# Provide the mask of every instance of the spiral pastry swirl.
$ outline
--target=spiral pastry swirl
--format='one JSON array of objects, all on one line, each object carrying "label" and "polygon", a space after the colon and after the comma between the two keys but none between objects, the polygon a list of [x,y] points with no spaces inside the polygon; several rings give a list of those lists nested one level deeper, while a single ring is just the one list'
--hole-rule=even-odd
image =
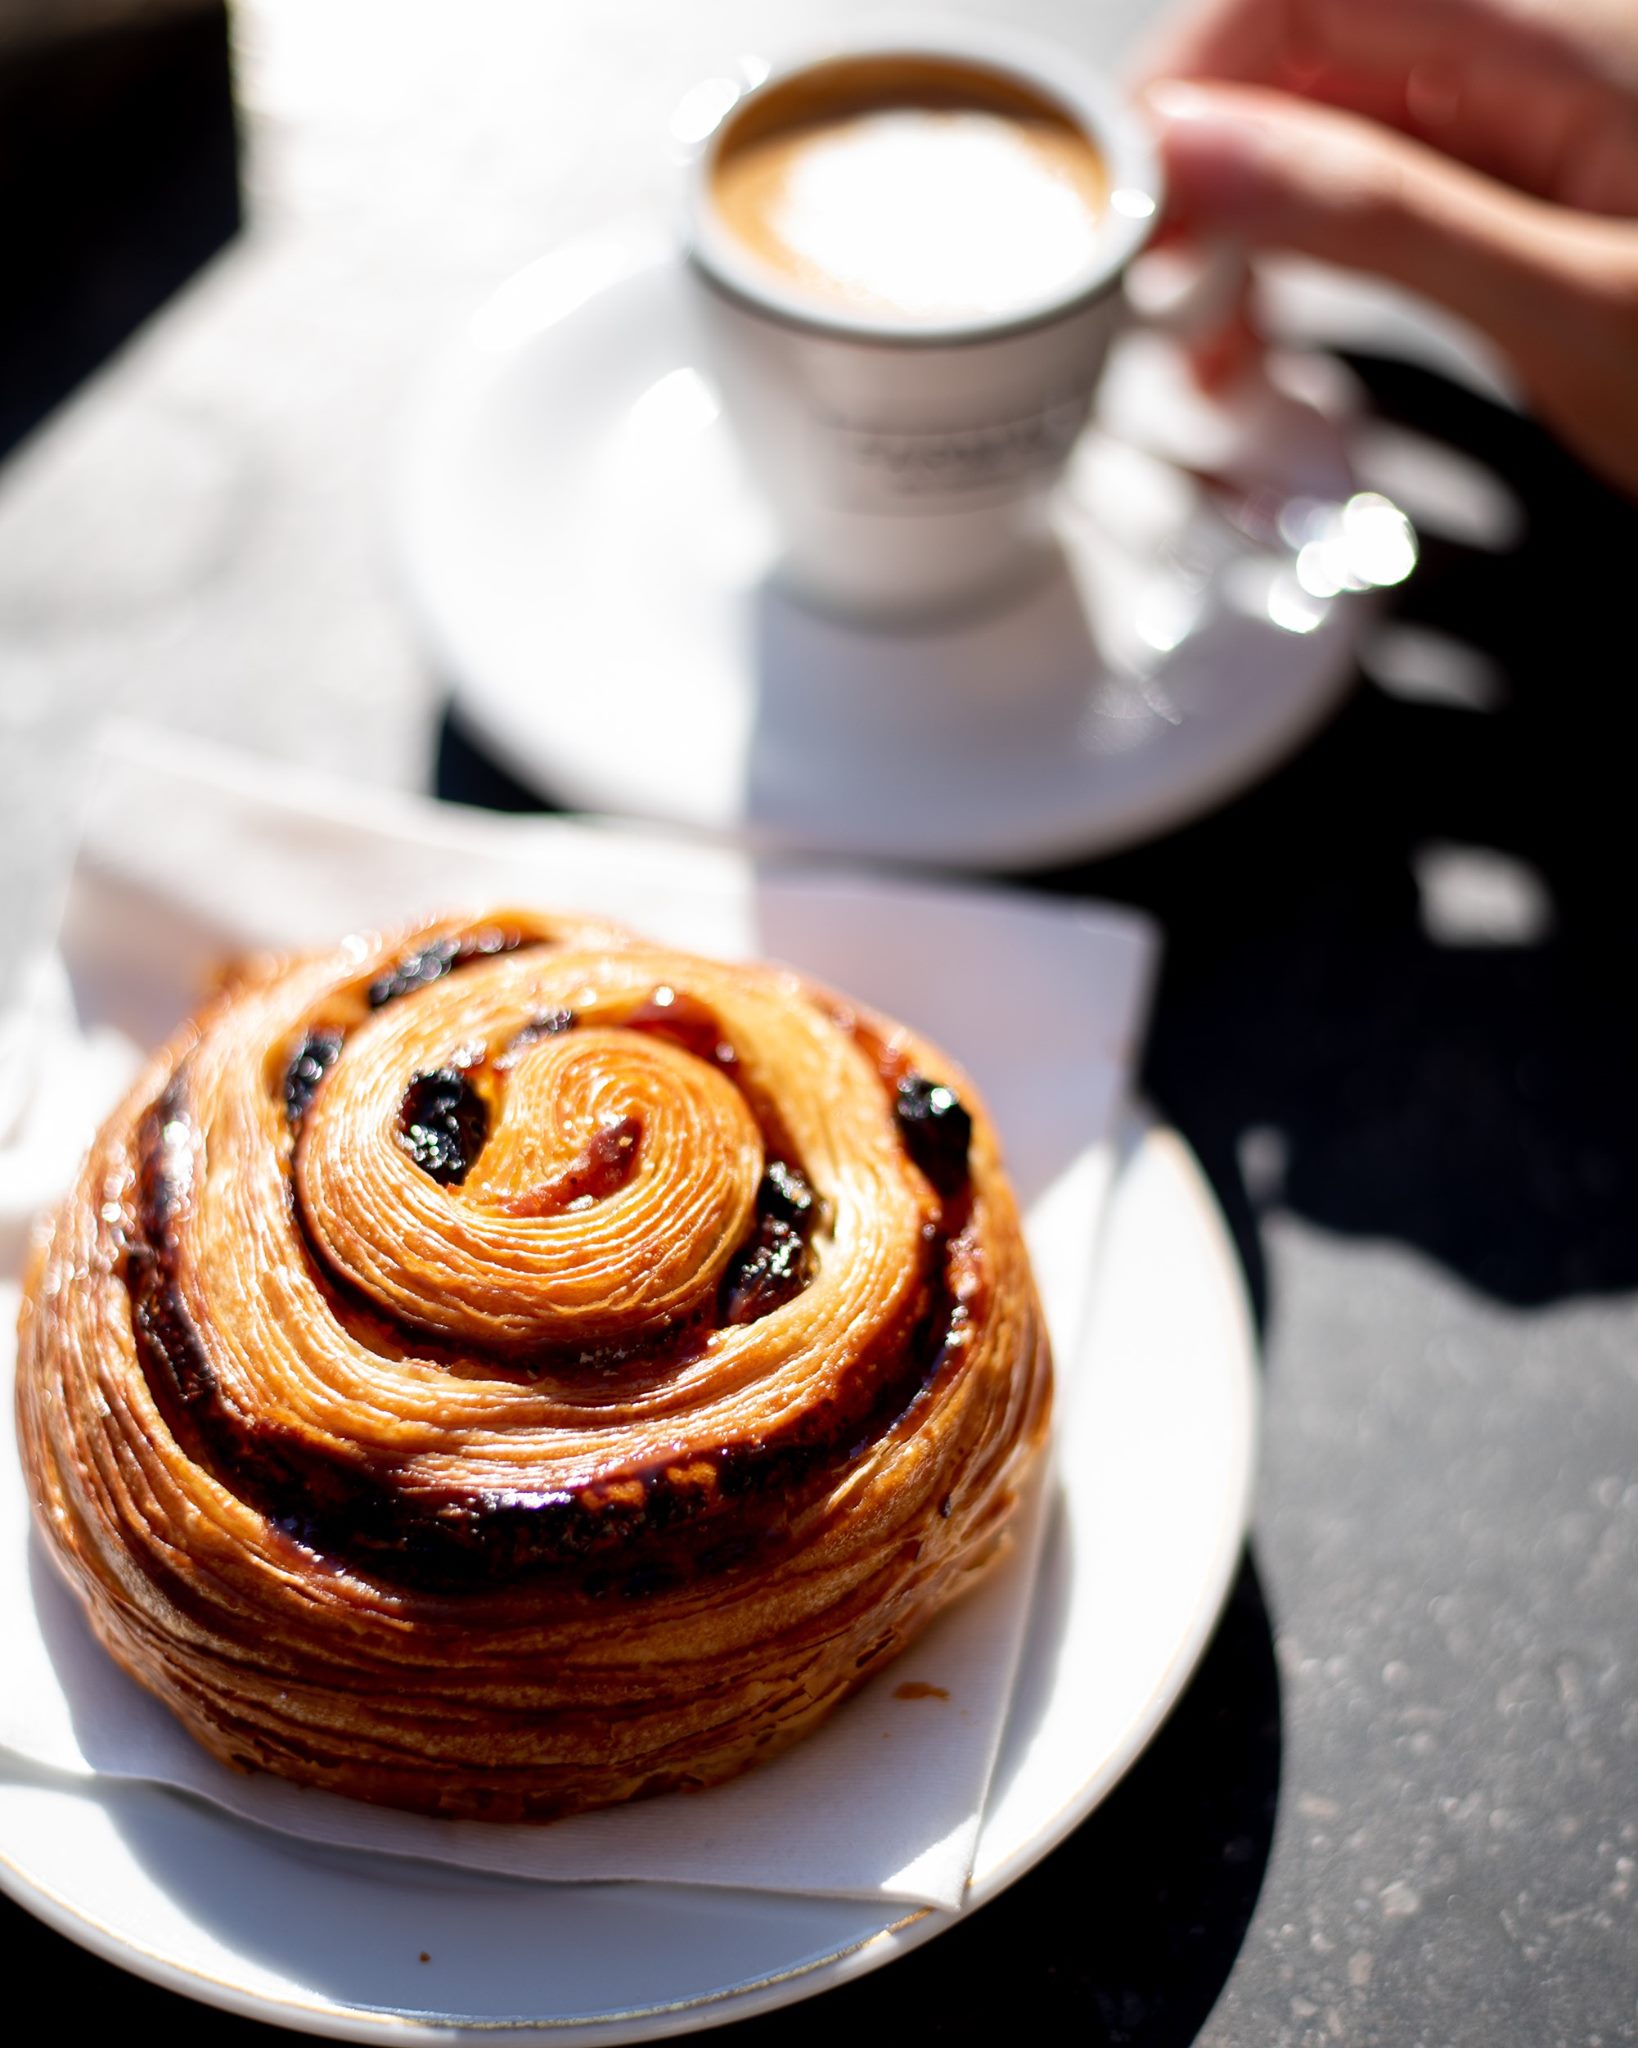
[{"label": "spiral pastry swirl", "polygon": [[42,1232],[24,1292],[17,1391],[24,1458],[40,1523],[108,1649],[225,1762],[416,1810],[498,1819],[541,1818],[725,1777],[795,1740],[907,1642],[993,1555],[1047,1417],[1050,1372],[1042,1318],[993,1133],[965,1082],[913,1035],[781,970],[698,960],[599,924],[510,911],[345,944],[323,955],[250,962],[158,1053],[98,1137],[72,1191]]}]

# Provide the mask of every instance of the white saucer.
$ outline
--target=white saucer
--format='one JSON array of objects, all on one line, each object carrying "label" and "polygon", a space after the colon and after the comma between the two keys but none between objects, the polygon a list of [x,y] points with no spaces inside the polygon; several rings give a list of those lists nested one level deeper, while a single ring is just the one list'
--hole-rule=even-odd
[{"label": "white saucer", "polygon": [[[68,1787],[8,1771],[0,1781],[0,1887],[73,1940],[150,1980],[233,2012],[342,2039],[520,2042],[559,2031],[589,2048],[703,2028],[788,2003],[879,1966],[960,1918],[923,1908],[641,1883],[539,1886],[445,1867],[307,1846],[155,1787]],[[1256,1401],[1253,1341],[1238,1267],[1206,1185],[1180,1141],[1152,1123],[1131,1124],[1107,1213],[1084,1380],[1064,1391],[1061,1504],[1050,1529],[1011,1717],[996,1771],[966,1911],[978,1908],[1054,1847],[1088,1814],[1140,1752],[1182,1690],[1206,1643],[1236,1566],[1248,1508]]]},{"label": "white saucer", "polygon": [[[1339,512],[1353,490],[1342,423],[1319,358],[1289,359],[1226,408],[1202,400],[1167,341],[1136,332],[1116,347],[1100,408],[1061,493],[1057,557],[1005,609],[919,631],[866,630],[804,609],[778,586],[774,535],[749,487],[703,370],[684,268],[650,231],[610,231],[559,250],[500,287],[422,395],[411,438],[400,525],[412,596],[472,729],[521,780],[575,807],[665,820],[761,847],[986,867],[1024,867],[1137,842],[1213,806],[1263,774],[1329,716],[1349,684],[1369,583],[1403,575],[1413,543],[1391,506],[1351,528]],[[1228,489],[1196,481],[1209,468]]]}]

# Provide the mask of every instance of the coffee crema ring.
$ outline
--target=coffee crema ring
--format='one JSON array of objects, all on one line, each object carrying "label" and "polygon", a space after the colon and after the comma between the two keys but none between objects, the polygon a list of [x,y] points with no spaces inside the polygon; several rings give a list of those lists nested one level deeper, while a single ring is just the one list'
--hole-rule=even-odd
[{"label": "coffee crema ring", "polygon": [[39,1522],[108,1650],[224,1762],[415,1810],[497,1819],[542,1818],[728,1776],[799,1737],[918,1632],[992,1558],[1046,1424],[1050,1374],[1044,1326],[993,1133],[970,1088],[930,1046],[785,971],[697,960],[602,924],[508,911],[244,967],[156,1056],[104,1129],[31,1260],[20,1328],[18,1403],[25,1462]]}]

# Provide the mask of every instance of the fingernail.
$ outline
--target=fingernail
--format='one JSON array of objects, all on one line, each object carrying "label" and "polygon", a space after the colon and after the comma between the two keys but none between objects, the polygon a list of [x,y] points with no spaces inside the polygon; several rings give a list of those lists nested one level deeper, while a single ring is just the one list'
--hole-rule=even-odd
[{"label": "fingernail", "polygon": [[1143,96],[1147,104],[1169,121],[1187,122],[1221,118],[1222,109],[1215,96],[1183,80],[1161,80],[1147,87]]},{"label": "fingernail", "polygon": [[1230,221],[1260,208],[1271,143],[1267,128],[1254,112],[1236,103],[1235,96],[1178,80],[1161,80],[1147,90],[1145,101],[1158,118],[1159,137],[1175,210]]}]

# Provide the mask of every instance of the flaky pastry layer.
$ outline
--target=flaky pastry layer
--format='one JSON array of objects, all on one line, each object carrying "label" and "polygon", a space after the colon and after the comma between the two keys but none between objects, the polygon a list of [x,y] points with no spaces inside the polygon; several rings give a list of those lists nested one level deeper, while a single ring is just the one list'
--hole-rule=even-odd
[{"label": "flaky pastry layer", "polygon": [[21,1440],[38,1522],[110,1652],[224,1762],[415,1810],[503,1820],[541,1818],[724,1778],[796,1740],[901,1648],[993,1557],[1047,1423],[1050,1371],[1043,1321],[994,1133],[970,1087],[929,1044],[784,970],[695,959],[601,924],[506,910],[348,942],[322,955],[250,962],[158,1052],[97,1138],[72,1190],[42,1232],[24,1291],[17,1386]]}]

